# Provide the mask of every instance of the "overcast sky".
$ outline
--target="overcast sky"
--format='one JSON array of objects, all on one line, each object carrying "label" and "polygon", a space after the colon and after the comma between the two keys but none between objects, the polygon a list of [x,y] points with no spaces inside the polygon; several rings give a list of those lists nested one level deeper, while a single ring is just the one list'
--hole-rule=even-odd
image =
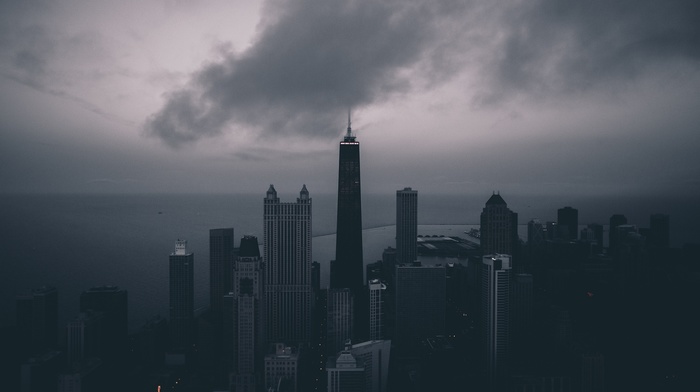
[{"label": "overcast sky", "polygon": [[488,193],[494,190],[534,194],[700,193],[700,3],[696,0],[522,0],[518,1],[394,0],[217,0],[99,1],[77,0],[0,0],[0,192],[227,192],[264,193],[271,182],[280,191],[296,192],[304,182],[311,192],[336,192],[338,143],[346,129],[348,107],[352,108],[353,130],[361,144],[363,192],[389,192],[407,186],[432,193]]}]

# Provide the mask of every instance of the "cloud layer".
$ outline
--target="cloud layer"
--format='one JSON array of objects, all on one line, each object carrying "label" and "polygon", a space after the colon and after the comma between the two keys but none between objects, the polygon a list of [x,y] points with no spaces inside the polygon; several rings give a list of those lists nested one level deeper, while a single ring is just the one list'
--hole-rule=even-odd
[{"label": "cloud layer", "polygon": [[448,2],[392,0],[379,2],[362,0],[336,2],[332,1],[302,0],[267,5],[260,36],[250,49],[239,55],[229,54],[225,60],[209,64],[195,74],[185,88],[168,94],[164,107],[148,119],[146,127],[148,133],[159,137],[172,146],[219,134],[230,128],[251,128],[257,130],[259,136],[290,135],[337,136],[342,130],[342,117],[349,107],[357,108],[385,99],[393,94],[408,91],[418,80],[412,68],[424,59],[427,52],[439,46],[446,32],[442,27],[446,21],[454,20],[464,7]]},{"label": "cloud layer", "polygon": [[476,85],[463,88],[479,104],[497,104],[518,95],[559,99],[570,94],[612,88],[655,72],[671,63],[689,64],[697,71],[700,57],[700,4],[692,0],[672,0],[661,2],[650,0],[590,1],[562,0],[512,1],[507,3],[419,0],[374,1],[370,0],[333,1],[300,0],[285,2],[266,2],[258,38],[249,49],[239,54],[230,53],[198,70],[183,88],[167,93],[165,105],[146,120],[145,131],[174,147],[227,132],[253,131],[257,137],[288,136],[336,137],[342,130],[342,116],[348,107],[360,108],[379,103],[403,93],[429,89],[461,74],[470,74]]}]

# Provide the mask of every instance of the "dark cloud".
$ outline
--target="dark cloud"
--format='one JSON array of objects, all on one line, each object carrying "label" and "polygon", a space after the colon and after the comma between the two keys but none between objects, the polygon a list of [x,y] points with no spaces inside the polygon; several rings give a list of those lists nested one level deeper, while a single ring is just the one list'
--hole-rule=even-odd
[{"label": "dark cloud", "polygon": [[700,4],[695,0],[617,0],[539,0],[516,2],[397,0],[382,1],[360,0],[337,2],[313,0],[287,2],[268,1],[265,5],[258,38],[248,50],[239,54],[228,54],[198,71],[182,89],[168,93],[163,108],[148,118],[145,127],[147,133],[160,138],[173,147],[233,130],[253,130],[259,137],[284,136],[336,137],[342,130],[342,115],[348,107],[361,108],[406,93],[429,89],[466,70],[476,71],[476,83],[469,92],[478,104],[500,103],[516,97],[558,99],[583,92],[614,89],[661,72],[671,64],[689,64],[697,70],[700,54]]},{"label": "dark cloud", "polygon": [[209,64],[196,73],[185,88],[168,94],[163,108],[147,120],[146,133],[160,137],[173,147],[205,137],[217,135],[230,128],[254,128],[261,137],[276,135],[299,136],[337,136],[342,130],[342,118],[348,107],[359,108],[385,99],[394,94],[409,91],[418,80],[413,68],[418,65],[436,70],[431,75],[433,83],[442,69],[422,60],[444,45],[444,39],[451,36],[444,26],[455,26],[465,8],[462,1],[406,0],[373,1],[367,0],[341,1],[300,0],[296,1],[267,3],[259,37],[250,49],[239,55],[230,54],[225,60]]},{"label": "dark cloud", "polygon": [[505,100],[515,93],[524,93],[532,97],[548,97],[580,92],[602,87],[619,87],[623,84],[645,77],[672,62],[691,62],[696,70],[700,59],[700,3],[695,0],[669,0],[665,1],[647,0],[537,0],[520,2],[517,6],[506,8],[499,23],[504,29],[503,38],[494,43],[490,58],[485,64],[484,70],[489,83],[484,94],[478,97],[484,102]]}]

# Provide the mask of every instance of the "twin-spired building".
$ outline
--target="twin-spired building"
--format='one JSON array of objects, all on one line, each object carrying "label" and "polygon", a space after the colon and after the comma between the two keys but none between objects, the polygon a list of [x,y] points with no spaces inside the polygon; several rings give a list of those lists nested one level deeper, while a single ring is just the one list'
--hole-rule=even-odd
[{"label": "twin-spired building", "polygon": [[312,248],[312,202],[305,184],[302,188],[296,202],[281,202],[273,185],[270,185],[264,200],[264,251],[266,312],[267,342],[283,342],[288,345],[297,345],[304,342],[309,342],[311,338],[312,285],[311,278]]}]

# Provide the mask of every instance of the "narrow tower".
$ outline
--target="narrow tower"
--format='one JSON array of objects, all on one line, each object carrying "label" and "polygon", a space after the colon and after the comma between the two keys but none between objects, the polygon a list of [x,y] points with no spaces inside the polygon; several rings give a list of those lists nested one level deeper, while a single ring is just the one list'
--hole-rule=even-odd
[{"label": "narrow tower", "polygon": [[363,284],[362,222],[361,211],[360,164],[360,145],[352,134],[351,126],[350,113],[348,113],[348,123],[347,132],[344,138],[340,143],[338,189],[337,218],[336,254],[331,273],[331,288],[349,288],[354,294],[358,294]]}]

